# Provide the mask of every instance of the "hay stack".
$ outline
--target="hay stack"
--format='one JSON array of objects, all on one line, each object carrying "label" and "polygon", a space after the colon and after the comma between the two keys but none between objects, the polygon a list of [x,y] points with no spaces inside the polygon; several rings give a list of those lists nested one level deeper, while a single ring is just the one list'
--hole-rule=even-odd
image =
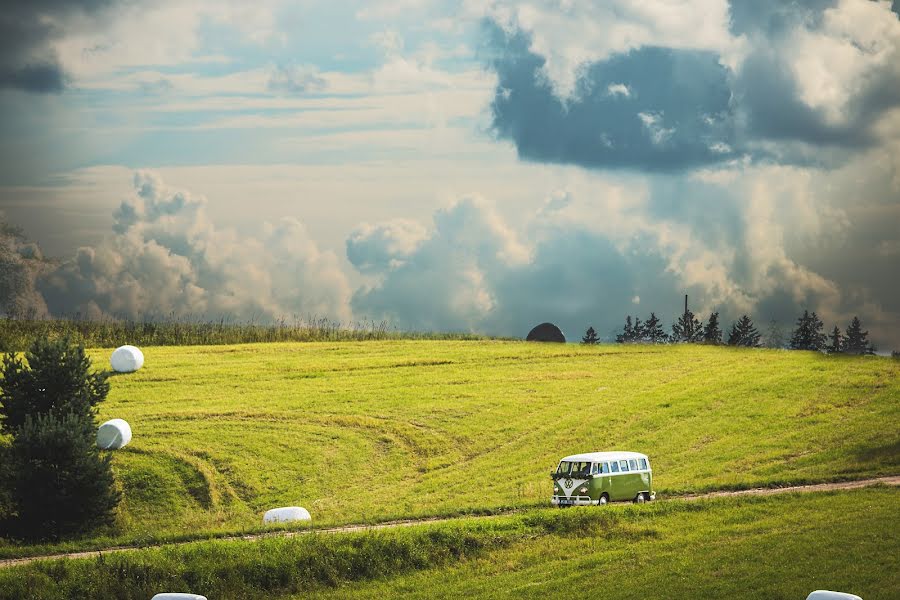
[{"label": "hay stack", "polygon": [[144,362],[144,356],[139,348],[129,345],[125,345],[118,348],[112,353],[110,361],[114,371],[126,373],[136,371],[142,367]]},{"label": "hay stack", "polygon": [[206,596],[188,593],[160,593],[153,596],[151,600],[207,600]]},{"label": "hay stack", "polygon": [[269,510],[264,514],[263,524],[296,521],[311,521],[310,513],[304,507],[282,507]]},{"label": "hay stack", "polygon": [[132,437],[132,432],[128,423],[121,419],[112,419],[102,424],[97,431],[97,446],[105,450],[120,449],[129,443]]}]

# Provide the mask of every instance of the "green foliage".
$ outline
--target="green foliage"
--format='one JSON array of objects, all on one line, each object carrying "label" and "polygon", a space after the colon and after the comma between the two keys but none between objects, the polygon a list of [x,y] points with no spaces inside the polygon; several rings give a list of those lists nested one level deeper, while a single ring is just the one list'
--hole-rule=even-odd
[{"label": "green foliage", "polygon": [[827,337],[822,331],[824,325],[815,312],[804,311],[804,313],[798,320],[797,325],[791,336],[790,345],[790,349],[803,350],[811,350],[818,351],[825,348]]},{"label": "green foliage", "polygon": [[596,344],[599,342],[599,338],[596,333],[593,327],[589,327],[586,332],[582,339],[582,343],[587,344]]},{"label": "green foliage", "polygon": [[95,425],[91,417],[76,412],[60,417],[51,412],[37,417],[27,416],[24,424],[16,430],[11,446],[8,450],[10,494],[16,517],[12,524],[20,537],[30,539],[57,538],[88,531],[98,526],[111,523],[119,495],[114,486],[110,454],[101,455],[94,442]]},{"label": "green foliage", "polygon": [[737,322],[733,324],[727,343],[732,346],[760,347],[760,335],[749,316],[743,315]]},{"label": "green foliage", "polygon": [[358,341],[404,339],[458,340],[488,339],[484,336],[463,332],[424,332],[402,331],[385,322],[366,321],[345,323],[314,317],[290,321],[282,320],[273,323],[233,322],[222,319],[216,321],[170,316],[148,317],[143,320],[120,319],[90,320],[80,318],[45,320],[35,320],[0,318],[0,351],[22,351],[31,345],[35,339],[56,339],[68,337],[89,347],[116,347],[125,343],[141,346],[212,345],[228,344],[327,341]]},{"label": "green foliage", "polygon": [[109,391],[108,374],[104,372],[92,373],[90,361],[81,345],[72,344],[69,338],[50,340],[38,338],[34,341],[24,359],[10,352],[4,357],[0,385],[0,432],[11,433],[24,424],[27,418],[50,414],[60,417],[72,413],[90,418],[93,414],[93,408],[106,397]]}]

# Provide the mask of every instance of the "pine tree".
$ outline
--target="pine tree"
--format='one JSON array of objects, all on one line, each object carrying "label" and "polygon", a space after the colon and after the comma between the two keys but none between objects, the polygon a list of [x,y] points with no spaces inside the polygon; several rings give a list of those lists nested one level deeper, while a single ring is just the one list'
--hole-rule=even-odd
[{"label": "pine tree", "polygon": [[763,345],[768,348],[781,349],[785,347],[786,340],[783,328],[778,322],[773,319],[770,322],[763,339]]},{"label": "pine tree", "polygon": [[815,312],[804,311],[804,314],[798,318],[797,326],[792,333],[790,344],[790,349],[803,350],[821,350],[826,346],[827,336],[821,331],[824,325]]},{"label": "pine tree", "polygon": [[582,339],[582,343],[587,344],[598,344],[599,338],[596,333],[592,326],[587,329],[585,334]]},{"label": "pine tree", "polygon": [[60,417],[52,412],[36,417],[27,416],[23,425],[16,430],[8,455],[12,481],[11,500],[17,514],[12,526],[19,536],[28,539],[54,539],[91,530],[98,526],[111,523],[121,494],[116,490],[110,464],[112,456],[109,452],[102,456],[95,442],[96,427],[93,418],[75,412]]},{"label": "pine tree", "polygon": [[875,349],[868,343],[868,331],[863,331],[859,318],[855,316],[846,330],[846,335],[844,347],[846,352],[854,354],[874,354]]},{"label": "pine tree", "polygon": [[753,324],[749,316],[743,315],[737,322],[733,324],[727,343],[734,346],[759,347],[760,335]]},{"label": "pine tree", "polygon": [[2,368],[2,383],[0,387],[0,432],[11,433],[23,424],[28,415],[34,417],[50,413],[60,416],[73,412],[93,417],[93,407],[106,398],[109,391],[108,373],[90,373],[90,361],[82,346],[72,344],[68,338],[55,341],[38,338],[25,354],[25,360],[11,352],[4,357]]},{"label": "pine tree", "polygon": [[67,339],[54,342],[38,339],[26,354],[27,364],[13,354],[6,355],[3,362],[3,377],[0,381],[0,414],[4,431],[11,434],[12,440],[3,452],[4,468],[0,470],[7,493],[5,498],[0,497],[1,513],[5,511],[7,522],[13,514],[11,525],[23,538],[54,538],[84,531],[110,521],[119,498],[110,466],[111,455],[102,456],[96,446],[95,406],[105,398],[109,390],[106,373],[90,373],[91,364],[81,345],[74,345]]},{"label": "pine tree", "polygon": [[630,315],[626,317],[626,322],[622,333],[616,336],[616,343],[623,343],[630,342],[634,341],[634,328],[632,324],[631,316]]},{"label": "pine tree", "polygon": [[645,331],[645,326],[639,317],[635,317],[634,327],[633,329],[632,340],[637,342],[644,341]]},{"label": "pine tree", "polygon": [[713,312],[710,316],[708,322],[703,330],[703,342],[711,344],[722,344],[722,333],[719,327],[719,321],[718,323],[719,316],[718,312]]},{"label": "pine tree", "polygon": [[662,327],[661,322],[653,311],[643,327],[642,338],[645,341],[656,344],[660,343],[664,343],[668,341],[668,337],[665,333]]},{"label": "pine tree", "polygon": [[833,353],[839,353],[843,351],[843,342],[840,330],[836,325],[832,332],[830,337],[831,341],[827,348],[828,352]]},{"label": "pine tree", "polygon": [[691,310],[686,310],[672,326],[672,334],[671,339],[675,342],[697,342],[703,340],[703,326],[701,322],[696,319]]}]

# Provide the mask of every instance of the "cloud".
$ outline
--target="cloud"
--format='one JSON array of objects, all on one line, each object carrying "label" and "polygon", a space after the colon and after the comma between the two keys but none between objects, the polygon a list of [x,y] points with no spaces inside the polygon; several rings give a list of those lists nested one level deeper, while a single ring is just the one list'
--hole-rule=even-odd
[{"label": "cloud", "polygon": [[26,241],[22,232],[8,225],[0,215],[0,315],[18,318],[42,318],[48,315],[45,302],[35,287],[37,276],[50,269],[50,263],[45,261],[39,247],[35,243]]},{"label": "cloud", "polygon": [[40,278],[37,285],[52,315],[79,313],[92,318],[105,316],[151,317],[172,314],[185,317],[215,318],[221,316],[242,319],[260,318],[265,319],[311,314],[340,319],[348,319],[349,286],[338,265],[335,254],[320,251],[300,221],[288,218],[267,226],[255,237],[246,237],[215,227],[206,215],[206,200],[189,192],[169,189],[153,172],[138,172],[134,178],[134,192],[114,214],[113,234],[97,246],[80,248],[74,257]]},{"label": "cloud", "polygon": [[[879,125],[900,103],[900,22],[888,3],[848,0],[791,2],[696,2],[643,4],[643,9],[621,7],[611,16],[603,9],[574,4],[494,3],[486,21],[490,67],[499,75],[492,107],[494,129],[499,137],[513,141],[521,157],[533,161],[567,163],[592,168],[631,168],[652,171],[674,171],[721,163],[744,155],[759,160],[798,164],[844,161],[846,153],[882,144]],[[709,15],[701,24],[684,13]]]},{"label": "cloud", "polygon": [[75,20],[94,20],[115,3],[111,0],[38,0],[33,2],[20,2],[6,3],[3,8],[3,15],[0,19],[0,88],[15,89],[33,93],[59,93],[65,88],[68,78],[52,43],[61,38],[68,22]]},{"label": "cloud", "polygon": [[513,140],[521,157],[533,161],[567,163],[590,167],[626,167],[660,171],[673,170],[723,161],[736,155],[729,149],[736,145],[727,71],[710,52],[652,47],[641,47],[583,68],[572,99],[561,99],[539,74],[547,61],[530,51],[528,37],[518,32],[510,37],[497,27],[492,30],[500,50],[492,64],[498,75],[497,91],[492,104],[493,126],[499,137]]},{"label": "cloud", "polygon": [[271,74],[267,84],[269,90],[277,93],[298,94],[314,91],[320,91],[326,87],[326,82],[315,67],[311,65],[302,66],[290,64],[276,67]]}]

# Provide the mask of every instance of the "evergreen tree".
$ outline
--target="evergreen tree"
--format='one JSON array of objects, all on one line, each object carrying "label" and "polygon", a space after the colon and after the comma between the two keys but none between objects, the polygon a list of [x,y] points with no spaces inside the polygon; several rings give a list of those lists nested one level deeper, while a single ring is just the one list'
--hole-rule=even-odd
[{"label": "evergreen tree", "polygon": [[582,343],[587,344],[598,344],[599,338],[596,333],[593,327],[589,327],[586,332],[582,339]]},{"label": "evergreen tree", "polygon": [[844,347],[846,352],[856,354],[874,354],[875,349],[868,343],[868,331],[863,331],[859,318],[855,316],[846,330],[846,335]]},{"label": "evergreen tree", "polygon": [[631,342],[634,341],[634,328],[632,324],[631,316],[630,315],[626,317],[626,322],[622,333],[616,336],[616,342],[621,343]]},{"label": "evergreen tree", "polygon": [[830,337],[831,341],[827,348],[828,352],[833,353],[839,353],[843,351],[843,342],[840,330],[836,325],[832,332]]},{"label": "evergreen tree", "polygon": [[722,344],[722,333],[719,327],[719,316],[718,312],[712,312],[703,331],[703,342],[711,344]]},{"label": "evergreen tree", "polygon": [[92,416],[94,406],[106,398],[109,391],[108,373],[90,373],[90,361],[82,346],[72,344],[68,338],[55,341],[38,338],[25,354],[25,360],[11,352],[4,357],[2,368],[2,383],[0,387],[0,432],[11,433],[23,424],[28,414],[34,417],[50,413],[60,416],[73,412],[84,415]]},{"label": "evergreen tree", "polygon": [[95,405],[105,398],[109,390],[106,373],[90,373],[91,366],[82,346],[71,344],[68,339],[54,342],[39,339],[34,342],[25,356],[27,364],[13,354],[8,354],[3,361],[3,377],[0,381],[0,414],[3,431],[12,434],[12,443],[3,450],[4,467],[0,472],[7,495],[0,494],[0,510],[20,536],[31,538],[55,538],[87,530],[111,520],[114,509],[119,500],[110,466],[111,455],[102,456],[96,446]]},{"label": "evergreen tree", "polygon": [[660,321],[653,311],[644,325],[642,333],[642,340],[648,342],[656,344],[668,342],[668,338],[663,329]]},{"label": "evergreen tree", "polygon": [[760,345],[760,335],[749,316],[743,315],[737,322],[733,324],[727,343],[734,346],[757,347]]},{"label": "evergreen tree", "polygon": [[774,319],[770,321],[770,322],[766,332],[763,338],[763,345],[768,348],[780,349],[785,347],[786,342],[783,327]]},{"label": "evergreen tree", "polygon": [[101,456],[95,442],[96,427],[92,418],[79,413],[70,413],[61,417],[51,412],[37,417],[27,416],[23,425],[16,430],[8,455],[11,482],[10,495],[17,516],[11,525],[18,536],[29,539],[58,538],[91,530],[100,525],[111,523],[120,495],[114,485],[110,453]]},{"label": "evergreen tree", "polygon": [[790,349],[803,350],[821,350],[826,346],[827,336],[821,331],[824,325],[815,312],[804,311],[804,314],[798,319],[797,326],[792,333],[790,344]]},{"label": "evergreen tree", "polygon": [[694,314],[690,310],[686,310],[672,326],[672,333],[671,340],[674,342],[698,342],[703,340],[703,326],[701,322],[695,318]]},{"label": "evergreen tree", "polygon": [[639,317],[635,317],[633,332],[631,341],[644,341],[645,331],[645,326]]}]

